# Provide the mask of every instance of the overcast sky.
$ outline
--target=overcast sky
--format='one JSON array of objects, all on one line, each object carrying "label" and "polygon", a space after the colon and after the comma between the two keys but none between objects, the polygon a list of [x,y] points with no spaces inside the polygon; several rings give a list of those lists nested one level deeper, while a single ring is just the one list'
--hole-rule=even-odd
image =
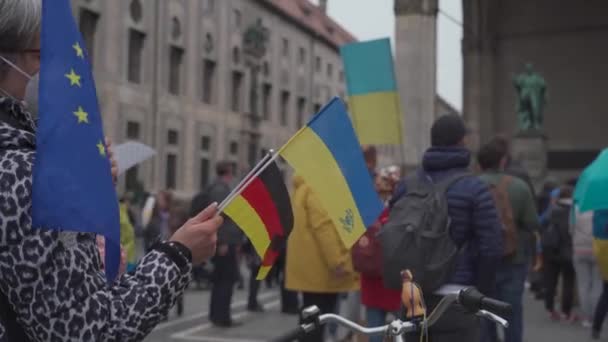
[{"label": "overcast sky", "polygon": [[[345,27],[360,40],[366,40],[385,37],[390,37],[394,44],[395,26],[395,21],[393,9],[394,0],[328,0],[328,7],[329,15]],[[449,20],[445,15],[440,13],[438,17],[438,46],[437,63],[438,93],[460,111],[462,107],[462,60],[460,44],[462,37],[462,28],[457,24]],[[440,10],[462,22],[462,15],[461,0],[440,0]]]}]

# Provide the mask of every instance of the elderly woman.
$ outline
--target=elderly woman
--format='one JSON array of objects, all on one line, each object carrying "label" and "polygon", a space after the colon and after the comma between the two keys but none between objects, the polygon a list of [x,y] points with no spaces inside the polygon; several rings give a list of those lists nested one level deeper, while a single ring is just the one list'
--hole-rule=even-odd
[{"label": "elderly woman", "polygon": [[192,265],[203,262],[215,253],[216,232],[222,220],[217,213],[217,205],[212,205],[187,222],[167,241],[160,242],[143,258],[133,272],[123,275],[112,284],[107,283],[101,271],[101,265],[94,235],[61,231],[32,226],[31,213],[32,170],[36,147],[35,135],[36,125],[23,101],[28,81],[40,68],[39,34],[41,21],[41,0],[0,0],[0,341],[138,341],[143,339],[167,313],[189,283]]}]

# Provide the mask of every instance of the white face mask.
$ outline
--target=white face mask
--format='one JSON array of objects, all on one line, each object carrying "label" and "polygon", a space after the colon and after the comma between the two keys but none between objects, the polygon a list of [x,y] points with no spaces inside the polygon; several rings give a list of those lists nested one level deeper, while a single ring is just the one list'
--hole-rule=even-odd
[{"label": "white face mask", "polygon": [[[29,81],[31,82],[33,78],[33,76],[28,74],[15,64],[4,57],[0,55],[0,60],[7,64],[24,77]],[[14,96],[10,94],[6,91],[4,89],[0,88],[0,94],[10,97],[16,100],[17,100]],[[28,86],[29,88],[29,83]]]},{"label": "white face mask", "polygon": [[[28,74],[12,62],[1,56],[0,55],[0,59],[6,63],[26,78],[28,79],[28,81],[23,101],[20,100],[30,113],[32,117],[32,119],[36,120],[38,115],[39,76],[39,72],[32,76]],[[10,97],[16,100],[12,95],[0,88],[0,93]]]},{"label": "white face mask", "polygon": [[31,115],[32,119],[36,120],[38,116],[38,110],[39,88],[39,75],[37,72],[31,79],[27,84],[25,93],[24,98],[25,105],[28,111]]}]

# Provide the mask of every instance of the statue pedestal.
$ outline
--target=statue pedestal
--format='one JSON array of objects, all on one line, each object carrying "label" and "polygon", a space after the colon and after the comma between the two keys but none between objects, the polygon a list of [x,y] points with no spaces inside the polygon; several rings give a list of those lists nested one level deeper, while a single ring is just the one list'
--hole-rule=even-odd
[{"label": "statue pedestal", "polygon": [[542,188],[543,184],[546,179],[548,171],[547,162],[547,138],[539,132],[524,132],[516,135],[513,139],[511,148],[512,158],[520,163],[526,170],[530,176],[536,191],[538,191]]}]

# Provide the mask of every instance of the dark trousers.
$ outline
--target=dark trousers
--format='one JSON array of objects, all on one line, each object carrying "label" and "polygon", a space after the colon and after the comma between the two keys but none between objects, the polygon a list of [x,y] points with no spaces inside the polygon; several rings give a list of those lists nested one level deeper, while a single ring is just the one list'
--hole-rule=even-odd
[{"label": "dark trousers", "polygon": [[[433,326],[429,328],[428,335],[428,341],[431,342],[478,341],[480,340],[480,321],[475,315],[468,312],[460,305],[452,305]],[[429,295],[425,300],[429,315],[441,299],[442,296]],[[405,342],[416,342],[421,340],[421,332],[405,334]]]},{"label": "dark trousers", "polygon": [[254,309],[260,306],[258,302],[258,294],[260,285],[260,281],[256,279],[260,268],[259,264],[255,263],[250,266],[250,272],[251,270],[249,281],[248,305],[248,309]]},{"label": "dark trousers", "polygon": [[544,268],[545,280],[545,306],[548,311],[552,312],[556,309],[554,305],[557,287],[560,275],[562,276],[562,282],[563,280],[561,306],[562,312],[567,315],[570,315],[573,306],[575,274],[574,268],[572,260],[567,260],[551,259],[545,258]]},{"label": "dark trousers", "polygon": [[600,332],[604,321],[606,316],[608,312],[608,282],[604,281],[603,286],[603,290],[596,308],[593,321],[593,331]]},{"label": "dark trousers", "polygon": [[[509,327],[506,329],[504,342],[523,342],[523,300],[526,276],[528,272],[528,264],[513,264],[507,261],[502,261],[504,262],[497,267],[495,292],[489,295],[492,297],[510,304],[512,307],[512,317],[506,317],[509,321]],[[482,329],[482,341],[487,342],[493,342],[498,340],[496,323],[483,318],[481,321]]]},{"label": "dark trousers", "polygon": [[277,279],[280,286],[281,294],[281,311],[284,313],[297,313],[299,309],[299,304],[298,293],[294,291],[289,290],[285,288],[285,277],[286,257],[286,253],[282,252],[276,260],[274,268],[277,274]]},{"label": "dark trousers", "polygon": [[216,323],[227,323],[231,321],[231,316],[230,309],[234,285],[238,277],[238,268],[236,250],[236,246],[230,245],[226,255],[222,256],[217,255],[213,257],[214,269],[212,277],[213,284],[211,294],[209,317],[210,321]]},{"label": "dark trousers", "polygon": [[[315,305],[321,310],[321,314],[328,313],[336,313],[338,294],[334,293],[315,293],[303,292],[303,302],[304,308]],[[323,339],[325,328],[323,325],[321,328],[312,332],[308,334],[303,338],[298,341],[302,342],[318,342],[323,341]]]}]

